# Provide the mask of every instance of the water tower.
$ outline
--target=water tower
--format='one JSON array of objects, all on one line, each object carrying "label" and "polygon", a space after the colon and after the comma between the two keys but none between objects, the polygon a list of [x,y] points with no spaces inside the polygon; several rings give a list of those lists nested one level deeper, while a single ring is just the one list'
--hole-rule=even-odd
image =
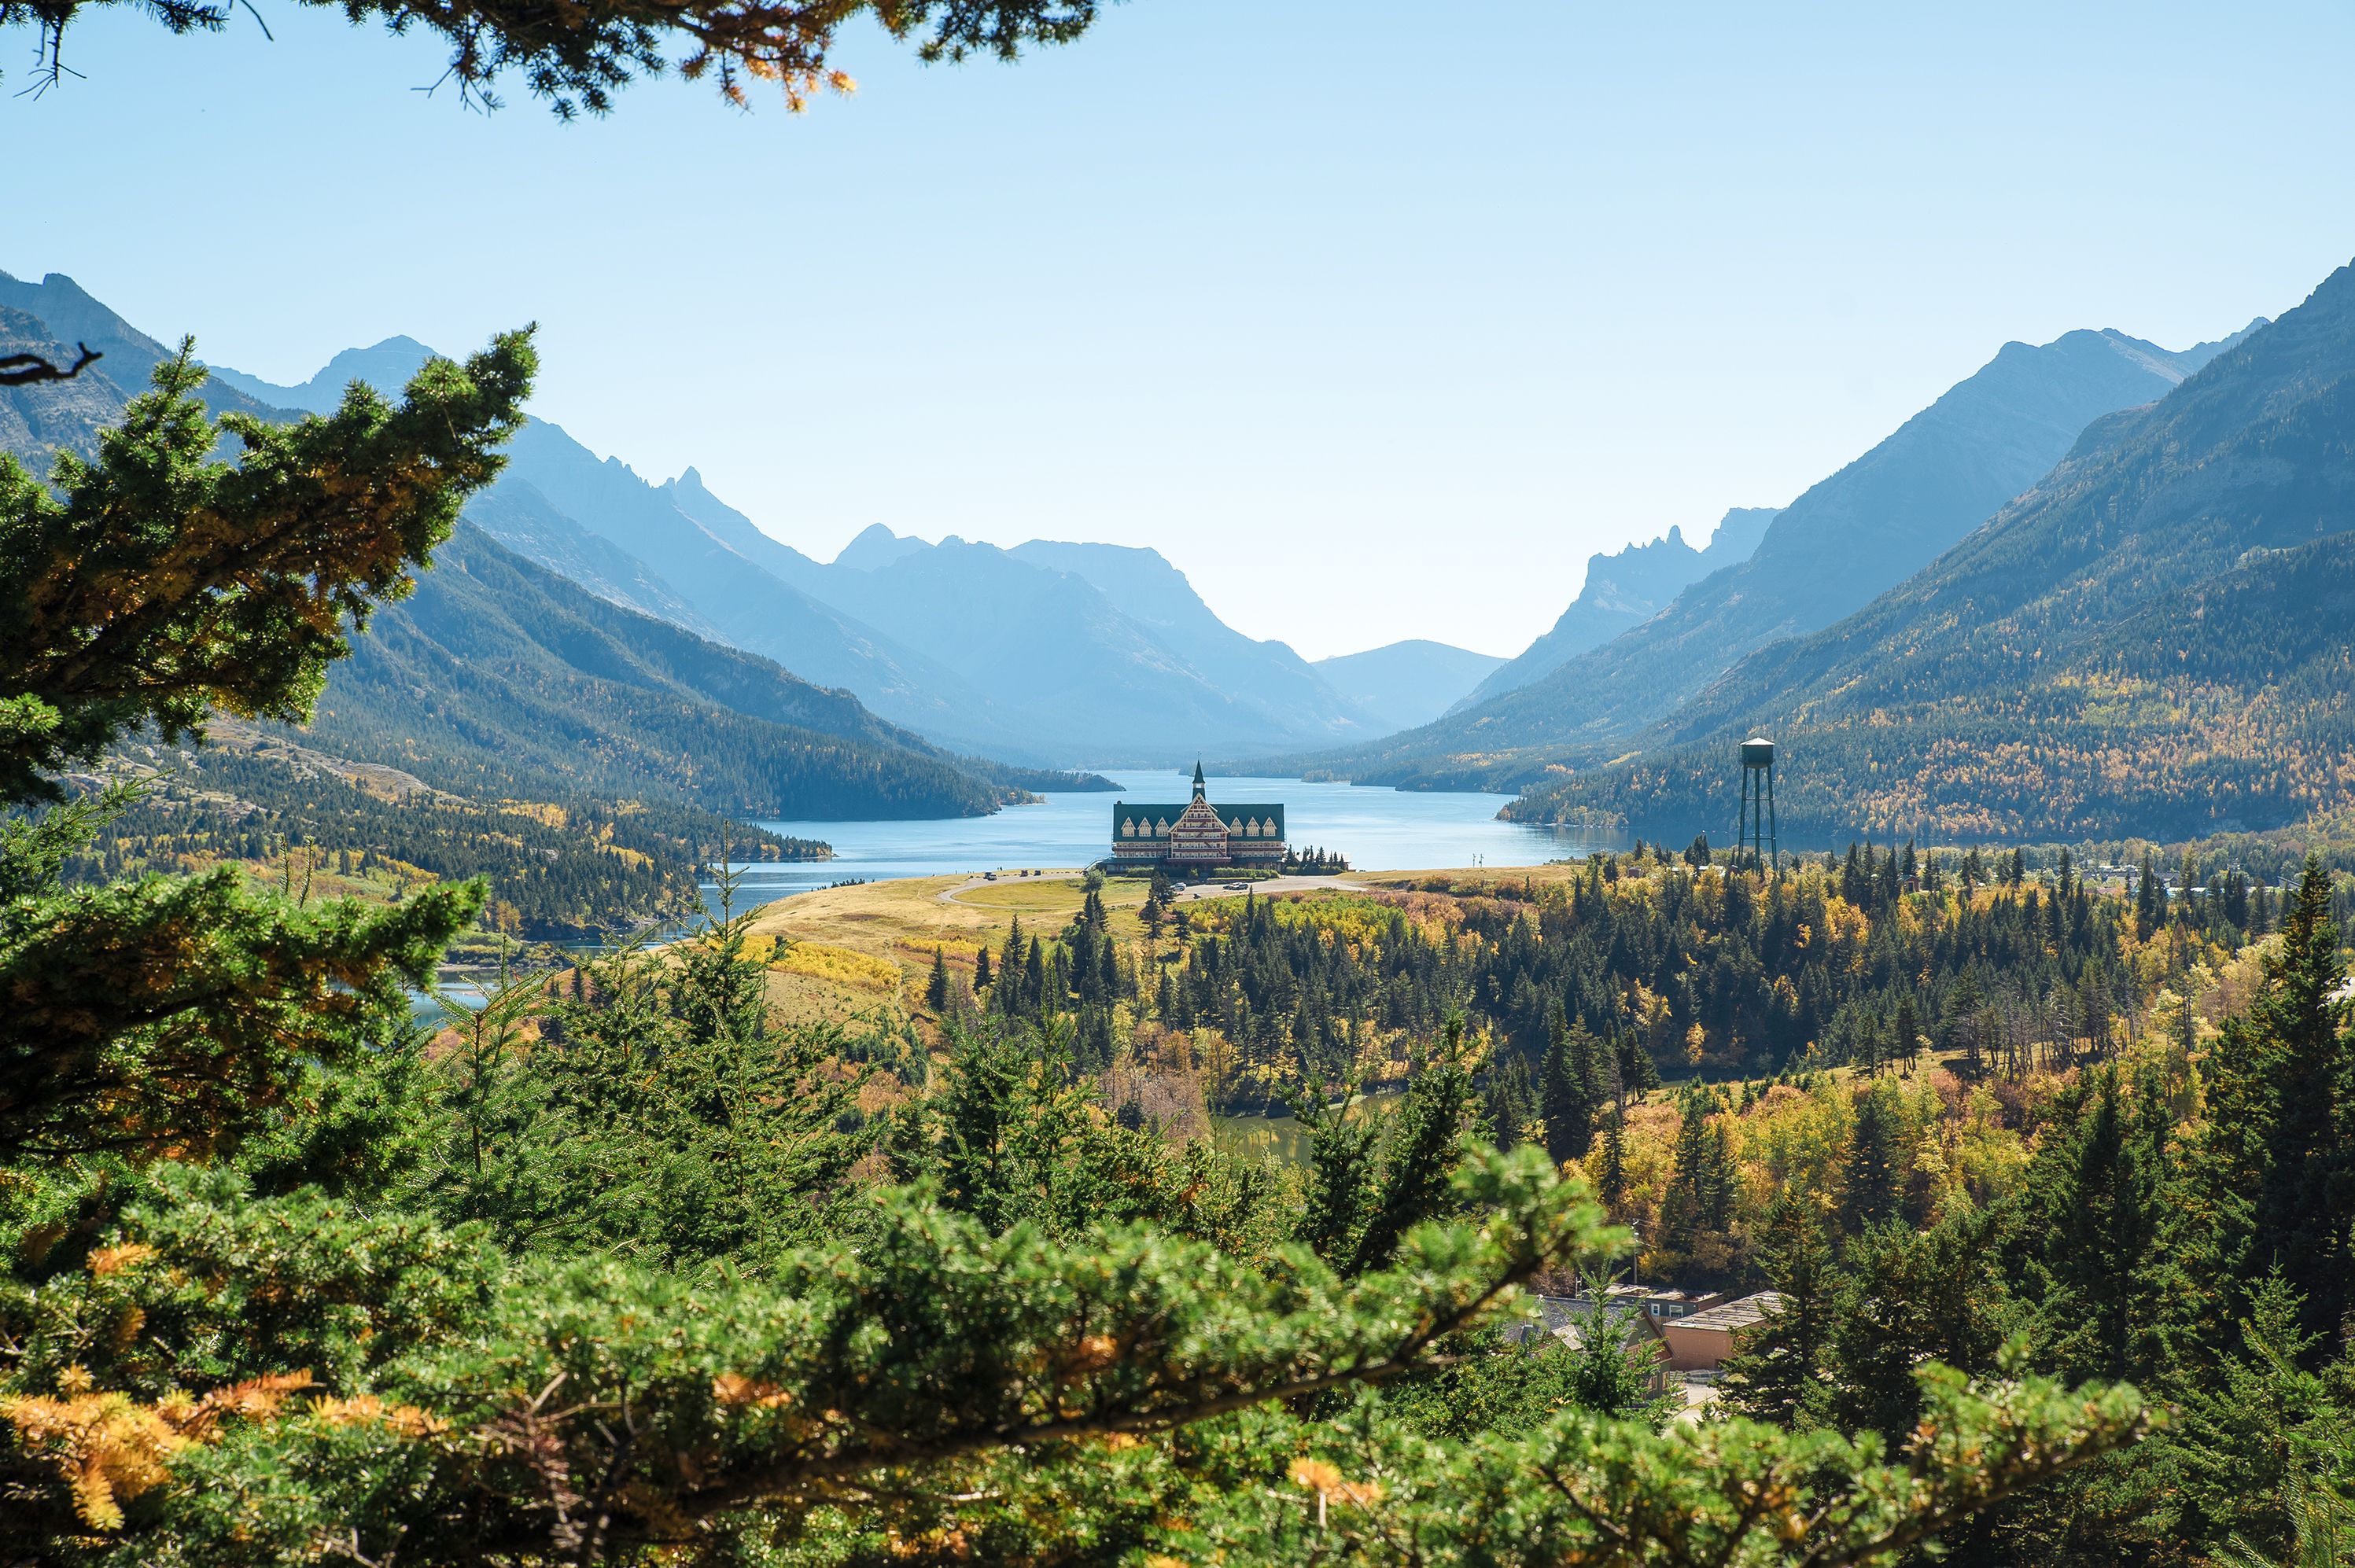
[{"label": "water tower", "polygon": [[1779,873],[1779,847],[1776,837],[1774,787],[1774,745],[1769,738],[1755,735],[1740,745],[1742,787],[1742,815],[1738,822],[1735,846],[1738,851],[1746,842],[1762,866],[1772,855],[1775,870]]}]

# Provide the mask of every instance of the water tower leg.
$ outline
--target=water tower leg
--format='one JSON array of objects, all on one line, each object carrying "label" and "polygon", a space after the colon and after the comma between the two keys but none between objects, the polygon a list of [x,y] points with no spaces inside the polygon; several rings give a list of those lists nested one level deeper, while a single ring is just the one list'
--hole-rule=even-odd
[{"label": "water tower leg", "polygon": [[1744,843],[1749,828],[1750,813],[1750,779],[1749,771],[1745,767],[1742,775],[1740,814],[1737,820],[1737,830],[1733,843],[1737,862],[1739,853]]}]

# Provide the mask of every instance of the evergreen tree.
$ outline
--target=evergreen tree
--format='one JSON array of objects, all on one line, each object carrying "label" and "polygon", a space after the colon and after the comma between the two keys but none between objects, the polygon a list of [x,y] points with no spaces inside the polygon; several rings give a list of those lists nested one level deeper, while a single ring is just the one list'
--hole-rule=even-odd
[{"label": "evergreen tree", "polygon": [[1023,931],[1020,916],[1018,912],[1010,919],[1008,932],[1000,952],[998,967],[999,973],[1008,980],[1018,982],[1030,945]]},{"label": "evergreen tree", "polygon": [[1458,1148],[1474,1099],[1470,1073],[1465,1065],[1464,1022],[1451,1017],[1430,1058],[1412,1077],[1399,1108],[1387,1120],[1380,1180],[1372,1194],[1367,1219],[1343,1273],[1356,1275],[1388,1265],[1412,1226],[1454,1211],[1452,1185]]},{"label": "evergreen tree", "polygon": [[1490,1071],[1483,1096],[1483,1116],[1493,1141],[1499,1150],[1510,1150],[1521,1142],[1523,1127],[1531,1119],[1531,1094],[1526,1068],[1518,1058],[1513,1058]]},{"label": "evergreen tree", "polygon": [[976,993],[988,991],[992,983],[991,959],[988,950],[986,947],[975,948],[974,984]]},{"label": "evergreen tree", "polygon": [[[1740,1184],[1725,1122],[1714,1114],[1719,1108],[1713,1091],[1689,1091],[1684,1097],[1673,1171],[1661,1207],[1660,1242],[1668,1251],[1691,1258],[1704,1240],[1721,1236],[1731,1228]],[[1714,1267],[1700,1263],[1702,1272],[1714,1273]]]},{"label": "evergreen tree", "polygon": [[[2308,1370],[2320,1342],[2301,1326],[2305,1305],[2276,1271],[2250,1284],[2227,1352],[2211,1359],[2198,1377],[2181,1380],[2181,1417],[2154,1443],[2155,1460],[2181,1500],[2171,1530],[2183,1540],[2229,1541],[2236,1547],[2218,1558],[2228,1568],[2268,1568],[2278,1563],[2296,1568],[2340,1568],[2355,1543],[2355,1522],[2344,1507],[2355,1484],[2355,1453],[2350,1453],[2350,1407],[2343,1360],[2336,1369],[2337,1382]],[[2341,1509],[2336,1520],[2328,1512],[2334,1498]],[[2335,1542],[2328,1538],[2334,1525],[2344,1534]]]},{"label": "evergreen tree", "polygon": [[[306,718],[332,662],[380,599],[398,597],[452,527],[463,498],[494,478],[536,365],[527,336],[514,334],[463,366],[430,361],[397,406],[357,387],[334,415],[282,425],[232,414],[220,426],[243,446],[235,464],[214,459],[218,432],[196,396],[207,375],[185,345],[101,439],[95,461],[60,453],[48,487],[0,453],[0,806],[57,800],[63,791],[48,776],[142,726],[166,739],[199,732],[208,710],[293,721]],[[0,828],[0,1160],[20,1152],[173,1148],[232,1140],[300,1077],[306,1061],[347,1061],[407,1009],[404,986],[427,984],[441,949],[484,903],[480,884],[429,889],[384,912],[337,902],[311,907],[252,892],[235,870],[66,893],[60,869],[130,799],[118,791]]]},{"label": "evergreen tree", "polygon": [[943,1014],[947,1009],[951,993],[951,981],[943,949],[936,945],[933,960],[925,992],[927,1005],[936,1016]]},{"label": "evergreen tree", "polygon": [[1582,1021],[1565,1025],[1562,1011],[1557,1007],[1550,1033],[1548,1049],[1541,1067],[1541,1110],[1549,1155],[1558,1163],[1582,1160],[1592,1145],[1594,1120],[1600,1102],[1596,1041]]},{"label": "evergreen tree", "polygon": [[1898,1151],[1900,1110],[1895,1086],[1885,1081],[1876,1083],[1855,1097],[1855,1119],[1841,1195],[1840,1217],[1843,1228],[1853,1236],[1897,1216],[1901,1177]]},{"label": "evergreen tree", "polygon": [[1767,1213],[1758,1257],[1758,1267],[1779,1298],[1724,1368],[1719,1383],[1729,1409],[1792,1430],[1809,1430],[1828,1424],[1831,1393],[1826,1379],[1827,1351],[1838,1306],[1839,1277],[1819,1215],[1795,1192],[1779,1192]]},{"label": "evergreen tree", "polygon": [[2169,1361],[2165,1321],[2169,1309],[2170,1250],[2161,1242],[2168,1179],[2166,1145],[2171,1127],[2163,1098],[2154,1091],[2137,1110],[2113,1067],[2060,1107],[2051,1141],[2030,1175],[2028,1202],[2035,1222],[2037,1275],[2042,1286],[2039,1338],[2053,1363],[2071,1378],[2131,1378],[2145,1382]]},{"label": "evergreen tree", "polygon": [[1710,1107],[1704,1094],[1689,1091],[1682,1096],[1680,1124],[1674,1150],[1671,1176],[1661,1205],[1658,1241],[1665,1249],[1678,1255],[1690,1255],[1702,1224],[1700,1190],[1708,1160],[1708,1118]]},{"label": "evergreen tree", "polygon": [[1328,1264],[1339,1268],[1354,1257],[1374,1203],[1377,1177],[1376,1148],[1380,1129],[1370,1117],[1352,1114],[1359,1103],[1353,1084],[1335,1103],[1320,1089],[1304,1089],[1293,1101],[1293,1110],[1308,1134],[1307,1181],[1304,1205],[1296,1228],[1296,1238]]},{"label": "evergreen tree", "polygon": [[2165,919],[2166,895],[2152,853],[2146,850],[2139,863],[2136,901],[2136,924],[2137,937],[2147,941],[2154,935]]},{"label": "evergreen tree", "polygon": [[1978,1373],[1993,1370],[1997,1352],[2016,1323],[2018,1312],[1999,1266],[2005,1234],[1999,1214],[1962,1211],[1917,1234],[1895,1223],[1880,1224],[1850,1240],[1842,1259],[1849,1284],[1828,1340],[1833,1424],[1842,1429],[1877,1431],[1892,1446],[1909,1440],[1920,1422],[1925,1389],[1917,1371],[1927,1360]]},{"label": "evergreen tree", "polygon": [[1626,1174],[1625,1160],[1625,1102],[1615,1099],[1604,1119],[1601,1138],[1604,1159],[1596,1183],[1597,1194],[1614,1214],[1618,1213],[1625,1201],[1626,1191]]},{"label": "evergreen tree", "polygon": [[1042,942],[1033,936],[1029,940],[1021,966],[1020,1001],[1027,1014],[1034,1018],[1043,1016],[1050,998],[1048,966]]},{"label": "evergreen tree", "polygon": [[1645,1046],[1641,1036],[1631,1033],[1618,1036],[1615,1050],[1619,1087],[1614,1091],[1623,1101],[1626,1093],[1632,1091],[1638,1098],[1663,1086],[1657,1065]]},{"label": "evergreen tree", "polygon": [[2202,1212],[2215,1216],[2202,1264],[2218,1289],[2254,1271],[2277,1267],[2304,1303],[2307,1330],[2318,1338],[2338,1334],[2355,1304],[2355,1262],[2349,1251],[2355,1213],[2355,1036],[2350,1033],[2328,874],[2311,857],[2281,914],[2278,947],[2264,961],[2264,987],[2245,1014],[2228,1020],[2210,1055],[2211,1112],[2195,1177],[2203,1192]]}]

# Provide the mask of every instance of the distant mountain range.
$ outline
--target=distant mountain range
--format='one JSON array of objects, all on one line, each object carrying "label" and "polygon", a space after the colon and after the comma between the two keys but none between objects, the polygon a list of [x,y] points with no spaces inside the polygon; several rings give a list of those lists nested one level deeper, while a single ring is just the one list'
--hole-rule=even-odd
[{"label": "distant mountain range", "polygon": [[1772,642],[1827,627],[1916,572],[2060,461],[2092,420],[2162,397],[2242,335],[2176,353],[2113,331],[2076,331],[2038,348],[2015,343],[1861,457],[1814,486],[1773,518],[1749,557],[1687,586],[1664,609],[1526,685],[1482,699],[1425,727],[1305,762],[1315,771],[1367,782],[1507,789],[1619,756],[1635,735],[1695,695],[1745,655]]},{"label": "distant mountain range", "polygon": [[1759,726],[1778,740],[1780,813],[1795,831],[1924,832],[1942,837],[2179,836],[2282,825],[2348,805],[2355,785],[2355,268],[2340,270],[2278,322],[2250,332],[2159,401],[2095,419],[2051,472],[1919,573],[1837,624],[1755,651],[1692,701],[1636,736],[1624,759],[1549,779],[1513,805],[1510,815],[1540,821],[1605,810],[1633,821],[1731,825],[1735,813],[1732,744]]},{"label": "distant mountain range", "polygon": [[[1736,509],[1698,551],[1680,534],[1593,558],[1578,596],[1551,630],[1510,662],[1412,641],[1315,663],[1227,628],[1157,551],[1088,544],[927,542],[872,527],[824,564],[774,540],[688,471],[656,485],[539,421],[520,434],[507,474],[472,504],[441,566],[334,677],[313,738],[343,753],[483,795],[540,779],[576,791],[634,792],[741,815],[924,814],[975,810],[1054,779],[1027,766],[1088,758],[1156,764],[1198,747],[1216,759],[1404,786],[1524,789],[1505,814],[1526,821],[1618,820],[1651,835],[1731,828],[1732,741],[1759,726],[1774,733],[1785,839],[1918,831],[1942,839],[2178,835],[2278,825],[2349,805],[2355,719],[2355,273],[2342,270],[2281,321],[2179,352],[2107,330],[2010,345],[1872,449],[1780,510]],[[37,398],[0,388],[0,444],[34,461],[87,442],[163,352],[65,280],[0,279],[0,352],[87,341],[109,359]],[[427,351],[397,338],[343,356],[297,387],[218,371],[206,393],[217,408],[325,408],[352,376],[397,385]]]},{"label": "distant mountain range", "polygon": [[1431,722],[1457,703],[1476,683],[1494,678],[1508,661],[1427,640],[1408,640],[1360,652],[1318,660],[1313,668],[1336,690],[1370,714],[1388,730],[1406,730]]},{"label": "distant mountain range", "polygon": [[[1379,715],[1342,696],[1287,645],[1245,639],[1218,620],[1179,571],[1154,550],[1036,540],[1010,551],[950,535],[936,545],[871,527],[828,564],[783,545],[711,492],[695,470],[655,486],[617,460],[599,460],[553,424],[537,420],[513,442],[509,471],[469,515],[511,548],[617,602],[773,659],[809,681],[852,691],[879,715],[954,747],[1039,763],[1158,762],[1372,739],[1389,728]],[[325,409],[354,377],[396,388],[432,351],[413,339],[399,338],[340,355],[307,383],[280,387],[232,370],[216,372],[237,390],[283,407]],[[591,538],[619,551],[625,560],[594,551]],[[549,514],[579,525],[568,534]]]},{"label": "distant mountain range", "polygon": [[[849,692],[815,684],[715,635],[721,629],[639,557],[560,508],[538,484],[508,477],[478,499],[410,599],[385,608],[350,657],[333,667],[309,740],[356,761],[399,768],[434,787],[473,798],[537,800],[579,796],[674,801],[731,816],[823,819],[975,815],[1042,788],[1110,788],[1103,779],[963,757],[879,717]],[[130,396],[167,351],[55,274],[35,285],[0,274],[0,351],[62,355],[68,342],[86,342],[107,356],[71,382],[0,390],[0,445],[43,471],[59,448],[88,452]],[[518,439],[540,481],[616,532],[677,511],[664,495],[595,461],[549,426],[532,425]],[[218,371],[205,390],[213,406],[282,418],[334,406],[351,378],[404,380],[425,355],[416,344],[400,340],[344,356],[310,384],[286,388]],[[812,604],[806,619],[824,625],[835,612]],[[716,539],[709,560],[725,564]]]}]

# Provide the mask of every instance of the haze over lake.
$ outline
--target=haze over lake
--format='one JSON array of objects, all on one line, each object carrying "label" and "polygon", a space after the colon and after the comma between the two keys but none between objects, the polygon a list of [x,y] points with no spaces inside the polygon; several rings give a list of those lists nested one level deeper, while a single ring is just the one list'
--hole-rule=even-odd
[{"label": "haze over lake", "polygon": [[[827,842],[837,853],[828,862],[747,865],[742,902],[764,902],[800,890],[856,878],[881,879],[1022,868],[1071,867],[1091,863],[1108,853],[1111,810],[1117,800],[1183,801],[1190,790],[1190,774],[1128,771],[1109,774],[1124,786],[1122,792],[1057,792],[1038,804],[1009,808],[994,815],[935,821],[763,821],[759,825],[781,833]],[[1523,826],[1496,820],[1503,796],[1475,792],[1406,791],[1287,779],[1222,777],[1210,779],[1210,797],[1284,802],[1291,846],[1337,851],[1358,870],[1533,865],[1615,846],[1617,841],[1588,832]]]}]

